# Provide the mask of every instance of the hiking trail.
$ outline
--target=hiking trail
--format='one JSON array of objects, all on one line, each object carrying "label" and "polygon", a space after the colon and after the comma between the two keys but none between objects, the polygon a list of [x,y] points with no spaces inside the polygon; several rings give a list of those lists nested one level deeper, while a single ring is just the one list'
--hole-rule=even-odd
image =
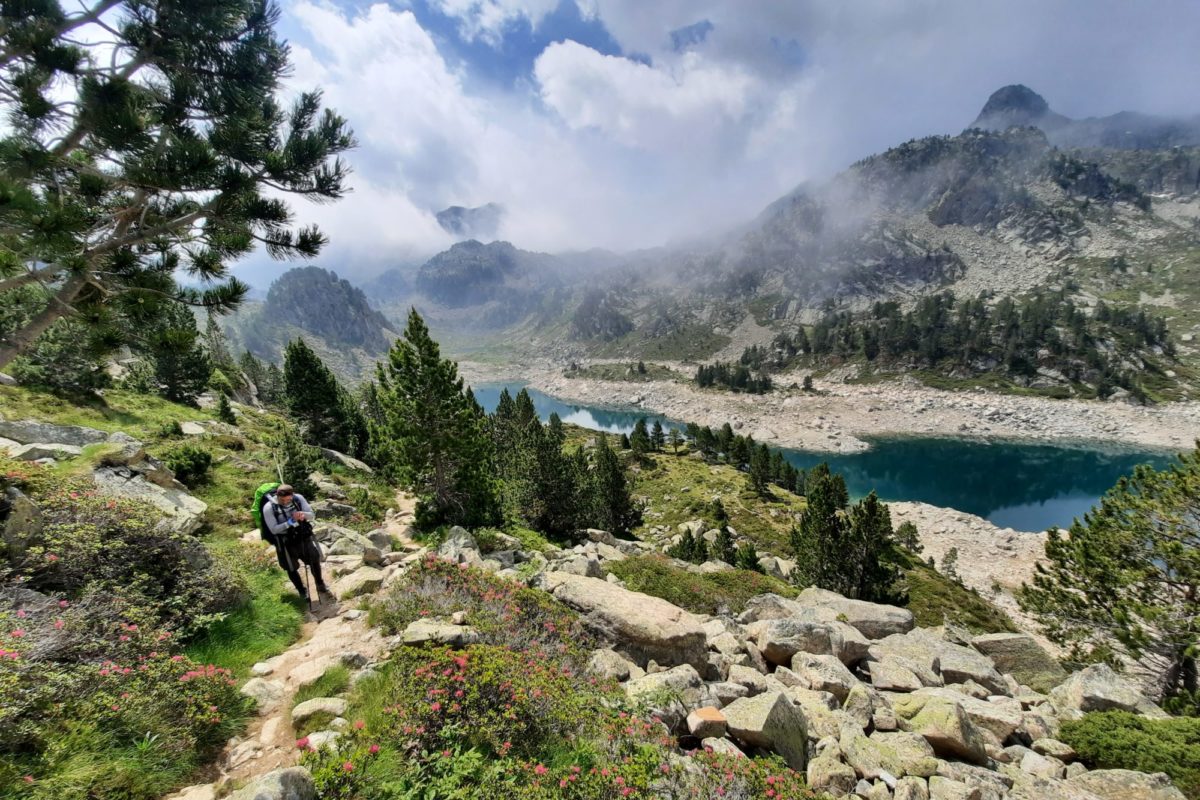
[{"label": "hiking trail", "polygon": [[419,559],[424,547],[411,539],[410,533],[415,514],[416,498],[398,491],[395,497],[395,509],[390,509],[381,527],[396,543],[393,553],[402,557],[386,567],[384,584],[373,592],[341,601],[326,600],[305,618],[298,641],[282,653],[254,666],[243,691],[256,699],[259,711],[248,723],[243,734],[230,740],[209,770],[207,783],[190,786],[168,795],[164,800],[215,800],[226,787],[238,788],[273,770],[296,765],[300,756],[291,716],[295,696],[302,688],[315,682],[330,668],[339,664],[356,667],[378,660],[394,646],[367,623],[367,613],[359,607],[368,600],[387,591],[394,577]]}]

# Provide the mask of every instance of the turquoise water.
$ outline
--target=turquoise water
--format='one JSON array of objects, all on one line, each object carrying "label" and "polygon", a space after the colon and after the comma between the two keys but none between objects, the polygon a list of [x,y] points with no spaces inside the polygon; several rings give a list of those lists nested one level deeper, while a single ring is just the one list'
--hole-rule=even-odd
[{"label": "turquoise water", "polygon": [[[1149,462],[1160,468],[1171,459],[1160,452],[1134,452],[1053,445],[932,438],[889,438],[872,440],[873,448],[864,453],[832,454],[782,449],[789,462],[806,469],[823,461],[845,476],[851,494],[859,497],[874,489],[883,500],[919,501],[969,512],[1001,526],[1034,532],[1054,525],[1065,526],[1091,508],[1105,491],[1137,464]],[[530,389],[535,408],[543,419],[556,412],[564,422],[612,433],[628,433],[639,417],[662,421],[665,426],[682,428],[682,423],[634,410],[615,410],[564,402]],[[489,411],[494,408],[504,384],[475,386],[476,397]],[[510,392],[520,391],[520,384],[508,384]]]}]

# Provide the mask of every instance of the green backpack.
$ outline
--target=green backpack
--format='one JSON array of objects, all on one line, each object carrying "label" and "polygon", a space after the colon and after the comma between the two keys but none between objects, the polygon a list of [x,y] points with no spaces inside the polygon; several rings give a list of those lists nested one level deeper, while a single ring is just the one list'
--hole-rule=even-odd
[{"label": "green backpack", "polygon": [[280,484],[276,482],[269,482],[260,485],[255,492],[254,501],[251,512],[257,527],[263,539],[271,544],[275,544],[275,537],[266,526],[263,515],[263,506]]}]

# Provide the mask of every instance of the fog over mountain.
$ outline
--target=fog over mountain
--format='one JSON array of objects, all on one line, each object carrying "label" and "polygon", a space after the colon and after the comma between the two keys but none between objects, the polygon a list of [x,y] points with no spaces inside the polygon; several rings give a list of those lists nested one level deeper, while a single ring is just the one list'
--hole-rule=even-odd
[{"label": "fog over mountain", "polygon": [[[630,0],[416,0],[403,4],[334,4],[318,0],[284,2],[282,25],[295,54],[294,88],[321,86],[330,105],[352,114],[360,147],[351,154],[354,194],[333,208],[298,208],[300,220],[319,219],[332,238],[329,261],[350,277],[365,277],[401,261],[422,261],[462,238],[438,224],[438,210],[500,204],[506,213],[494,232],[463,232],[547,253],[598,247],[619,250],[653,247],[737,226],[803,181],[826,179],[857,160],[912,137],[962,131],[988,94],[1011,83],[1034,87],[1060,115],[1080,121],[1130,111],[1163,117],[1194,117],[1200,74],[1193,32],[1200,28],[1200,5],[1182,0],[1135,4],[1106,0],[1066,0],[1059,3],[931,0],[907,4],[868,0],[850,7],[820,2],[746,4],[732,0],[641,2]],[[249,261],[239,273],[258,283],[278,274]]]}]

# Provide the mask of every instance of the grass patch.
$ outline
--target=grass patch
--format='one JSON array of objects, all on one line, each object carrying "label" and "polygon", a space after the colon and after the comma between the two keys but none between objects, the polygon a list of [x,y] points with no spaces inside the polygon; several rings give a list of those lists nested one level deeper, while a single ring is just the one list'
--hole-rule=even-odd
[{"label": "grass patch", "polygon": [[65,397],[24,387],[0,386],[0,405],[4,410],[4,417],[11,419],[32,418],[57,424],[80,425],[109,432],[124,431],[144,441],[156,438],[158,430],[168,422],[201,421],[215,418],[210,413],[199,409],[175,404],[158,397],[114,389],[106,390],[103,397],[91,396]]},{"label": "grass patch", "polygon": [[665,556],[651,555],[631,558],[610,563],[610,571],[625,581],[629,589],[661,598],[694,613],[715,614],[723,607],[734,613],[742,611],[749,599],[760,594],[773,593],[792,598],[798,594],[796,589],[783,581],[755,572],[742,570],[697,574],[677,566]]},{"label": "grass patch", "polygon": [[610,381],[639,382],[664,381],[675,381],[680,379],[680,375],[669,368],[659,364],[643,363],[644,371],[639,371],[637,361],[626,363],[608,363],[592,364],[582,368],[568,369],[563,372],[565,377]]},{"label": "grass patch", "polygon": [[707,358],[727,346],[731,340],[728,336],[714,333],[709,325],[689,325],[659,337],[650,337],[639,330],[598,346],[595,351],[596,356],[617,357],[630,357],[671,361],[693,361]]},{"label": "grass patch", "polygon": [[937,627],[948,621],[966,628],[976,634],[1019,631],[1008,616],[973,589],[969,589],[915,559],[913,563],[903,571],[903,582],[908,594],[907,608],[913,613],[917,625],[921,627]]},{"label": "grass patch", "polygon": [[[244,677],[253,664],[283,652],[299,635],[305,605],[291,588],[283,585],[281,572],[266,564],[251,567],[248,576],[251,592],[250,600],[207,628],[204,634],[191,642],[184,652],[199,663],[213,663]],[[221,542],[219,546],[229,547],[233,544]]]},{"label": "grass patch", "polygon": [[344,693],[350,686],[351,673],[348,667],[339,664],[331,667],[316,681],[302,688],[296,693],[293,706],[315,698],[335,697]]}]

